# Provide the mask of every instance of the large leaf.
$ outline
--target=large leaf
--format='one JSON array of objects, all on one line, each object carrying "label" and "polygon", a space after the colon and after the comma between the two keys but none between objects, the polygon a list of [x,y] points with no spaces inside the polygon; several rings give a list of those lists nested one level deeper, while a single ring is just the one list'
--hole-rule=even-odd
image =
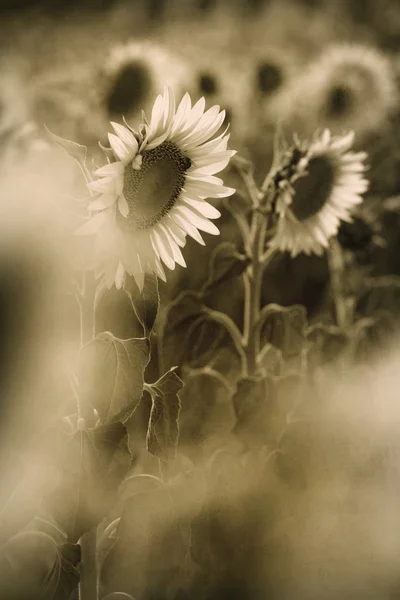
[{"label": "large leaf", "polygon": [[235,330],[236,338],[241,338],[240,333],[231,319],[221,312],[209,309],[202,301],[201,295],[195,292],[190,291],[181,293],[168,307],[164,317],[161,335],[160,350],[160,360],[163,370],[170,368],[174,365],[180,365],[187,363],[195,367],[204,367],[209,361],[211,356],[215,354],[217,347],[225,346],[237,348],[232,342],[232,330]]},{"label": "large leaf", "polygon": [[236,392],[233,394],[232,400],[236,416],[236,424],[233,431],[248,441],[254,439],[264,438],[266,426],[271,410],[271,402],[273,401],[274,387],[273,379],[270,377],[251,377],[238,380]]},{"label": "large leaf", "polygon": [[348,345],[349,341],[349,336],[338,327],[331,325],[330,326],[319,323],[308,328],[306,334],[309,345],[307,356],[309,365],[312,368],[332,363],[341,357]]},{"label": "large leaf", "polygon": [[86,162],[87,152],[87,147],[76,142],[68,140],[57,135],[53,133],[45,126],[46,132],[50,140],[57,144],[58,146],[68,153],[68,155],[75,159],[81,166],[85,166]]},{"label": "large leaf", "polygon": [[374,317],[378,311],[388,311],[398,320],[400,316],[400,277],[396,276],[387,276],[369,280],[366,284],[362,294],[358,300],[356,307],[356,313],[363,317]]},{"label": "large leaf", "polygon": [[57,581],[60,571],[61,560],[59,550],[54,540],[47,534],[37,531],[26,531],[13,536],[2,548],[0,552],[0,583],[1,597],[10,600],[52,600],[57,588]]},{"label": "large leaf", "polygon": [[289,414],[295,406],[297,397],[302,387],[300,375],[293,374],[279,377],[269,376],[244,378],[238,381],[236,391],[233,396],[232,400],[236,415],[236,424],[234,430],[245,442],[253,444],[265,444],[274,446],[278,441],[287,423]]},{"label": "large leaf", "polygon": [[267,343],[262,348],[257,357],[257,364],[262,370],[268,374],[273,375],[277,375],[281,374],[283,364],[282,351],[271,344]]},{"label": "large leaf", "polygon": [[180,450],[191,456],[196,454],[201,446],[207,439],[214,437],[220,441],[231,432],[235,421],[231,399],[232,392],[231,381],[226,380],[219,372],[207,368],[197,369],[185,378],[185,385],[180,395],[182,404],[180,416]]},{"label": "large leaf", "polygon": [[158,280],[156,276],[151,274],[146,274],[144,280],[144,285],[141,293],[133,277],[126,278],[124,288],[130,299],[136,315],[143,327],[145,337],[150,337],[158,312],[160,302],[160,298],[158,288]]},{"label": "large leaf", "polygon": [[214,321],[205,313],[195,320],[190,327],[186,330],[186,334],[182,344],[182,353],[185,361],[193,367],[202,367],[210,361],[220,347],[224,345],[229,345],[229,335],[226,330],[221,324]]},{"label": "large leaf", "polygon": [[239,276],[245,271],[251,259],[239,253],[235,244],[228,242],[221,242],[213,251],[210,261],[210,269],[208,278],[202,289],[203,293],[207,292],[216,287],[225,281]]},{"label": "large leaf", "polygon": [[269,304],[262,309],[258,325],[262,346],[266,343],[271,344],[282,351],[283,358],[287,359],[297,355],[301,352],[305,339],[305,334],[307,323],[307,316],[306,309],[300,305],[296,305],[285,307],[275,304]]},{"label": "large leaf", "polygon": [[81,402],[96,409],[103,423],[127,419],[135,410],[142,396],[143,386],[143,374],[149,360],[149,344],[147,338],[133,338],[125,340],[114,337],[110,332],[104,332],[83,347],[79,353],[78,373]]},{"label": "large leaf", "polygon": [[183,388],[183,382],[177,375],[173,369],[165,374],[155,383],[147,386],[152,399],[152,405],[146,441],[147,449],[150,453],[161,459],[166,460],[173,458],[175,454],[179,436],[179,424],[178,420],[181,406],[178,392]]},{"label": "large leaf", "polygon": [[115,503],[118,488],[129,470],[131,463],[131,458],[128,447],[126,429],[122,423],[118,422],[86,430],[78,431],[72,436],[66,436],[65,443],[65,448],[61,463],[62,477],[55,490],[45,498],[44,509],[67,535],[70,542],[76,542],[80,537],[103,519]]},{"label": "large leaf", "polygon": [[352,356],[355,361],[361,363],[369,362],[379,357],[388,350],[389,346],[393,339],[393,334],[398,333],[398,329],[394,326],[393,319],[393,315],[388,312],[382,312],[373,317],[361,319],[356,323],[352,329],[351,346]]}]

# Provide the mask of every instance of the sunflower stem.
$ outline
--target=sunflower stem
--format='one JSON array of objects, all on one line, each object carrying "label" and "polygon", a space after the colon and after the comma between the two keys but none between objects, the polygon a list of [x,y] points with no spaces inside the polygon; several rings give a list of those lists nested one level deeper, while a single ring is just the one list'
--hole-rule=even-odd
[{"label": "sunflower stem", "polygon": [[[98,600],[97,545],[97,527],[92,530],[84,534],[80,540],[81,550],[80,582],[79,587],[79,600]],[[80,337],[81,347],[91,341],[95,335],[95,301],[97,289],[94,273],[90,271],[84,271],[82,277],[82,290],[78,304],[80,309]],[[83,419],[85,424],[85,428],[90,428],[95,426],[95,417],[93,409],[89,406],[84,405],[78,401],[79,417]]]},{"label": "sunflower stem", "polygon": [[247,375],[251,376],[257,373],[257,359],[260,349],[260,339],[258,327],[261,305],[261,297],[264,266],[262,261],[267,225],[264,217],[256,210],[253,212],[251,225],[252,253],[251,252],[252,261],[248,268],[244,274],[244,313],[243,336],[245,350],[247,361]]},{"label": "sunflower stem", "polygon": [[342,249],[336,238],[332,238],[330,244],[328,252],[328,258],[330,277],[330,283],[334,306],[336,322],[337,326],[343,330],[345,330],[349,325],[346,297],[343,284],[344,278],[344,261]]}]

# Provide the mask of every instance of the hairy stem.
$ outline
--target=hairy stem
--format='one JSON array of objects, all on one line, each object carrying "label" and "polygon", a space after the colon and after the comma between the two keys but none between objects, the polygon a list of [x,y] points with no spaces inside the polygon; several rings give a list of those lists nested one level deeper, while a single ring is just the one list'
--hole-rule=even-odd
[{"label": "hairy stem", "polygon": [[331,290],[334,302],[335,316],[338,327],[344,330],[349,326],[346,299],[343,286],[344,263],[342,250],[339,243],[336,238],[332,238],[329,249],[328,254]]},{"label": "hairy stem", "polygon": [[[83,535],[80,541],[81,549],[80,581],[79,588],[79,596],[80,600],[98,600],[97,546],[97,528],[95,528]],[[95,309],[96,285],[94,274],[90,271],[84,271],[82,278],[82,288],[78,303],[80,308],[80,336],[81,346],[91,341],[95,335]],[[84,421],[86,428],[94,427],[95,422],[94,412],[91,407],[79,404],[79,415]]]}]

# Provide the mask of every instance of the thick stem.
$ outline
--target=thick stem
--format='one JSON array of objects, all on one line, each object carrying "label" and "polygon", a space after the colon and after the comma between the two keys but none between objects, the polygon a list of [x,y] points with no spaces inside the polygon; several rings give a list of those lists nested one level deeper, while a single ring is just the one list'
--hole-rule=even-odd
[{"label": "thick stem", "polygon": [[344,269],[343,252],[336,238],[332,238],[328,253],[331,289],[334,303],[336,322],[339,328],[344,330],[349,326],[348,319],[348,313],[343,285]]},{"label": "thick stem", "polygon": [[[85,533],[80,540],[81,550],[79,596],[80,600],[98,600],[97,545],[97,528]],[[91,341],[95,335],[95,304],[96,286],[94,274],[90,271],[84,271],[82,281],[82,290],[79,298],[80,316],[80,330],[81,346]],[[91,407],[79,404],[79,415],[84,421],[86,428],[94,427],[95,419],[94,413]]]},{"label": "thick stem", "polygon": [[260,349],[260,339],[257,325],[260,316],[262,283],[264,271],[262,261],[267,224],[263,216],[254,211],[252,221],[252,262],[244,275],[244,286],[245,290],[244,301],[244,338],[245,350],[247,358],[247,365],[248,375],[254,375],[257,371],[257,359]]}]

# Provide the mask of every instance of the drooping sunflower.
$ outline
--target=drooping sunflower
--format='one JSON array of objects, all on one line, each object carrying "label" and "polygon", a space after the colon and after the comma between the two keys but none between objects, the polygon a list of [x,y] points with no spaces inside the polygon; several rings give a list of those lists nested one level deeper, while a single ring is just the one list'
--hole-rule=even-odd
[{"label": "drooping sunflower", "polygon": [[328,129],[321,134],[316,135],[310,143],[296,143],[287,153],[282,165],[276,172],[274,179],[276,195],[276,231],[270,242],[270,246],[295,256],[301,253],[321,255],[328,244],[331,237],[336,235],[341,221],[351,221],[351,210],[363,201],[361,195],[368,189],[368,181],[364,178],[366,153],[350,151],[354,137],[353,132],[343,136],[333,137]]},{"label": "drooping sunflower", "polygon": [[227,150],[229,135],[225,131],[216,136],[225,120],[225,111],[216,105],[206,111],[204,97],[192,106],[189,94],[185,94],[176,110],[174,94],[167,85],[163,94],[158,96],[153,107],[150,123],[145,118],[138,131],[116,123],[111,123],[115,133],[109,133],[108,137],[115,160],[95,171],[96,179],[88,185],[97,197],[89,204],[89,210],[97,212],[77,231],[82,234],[96,234],[97,252],[109,288],[115,282],[116,287],[121,287],[126,273],[133,275],[139,288],[142,289],[145,273],[155,273],[165,281],[165,273],[161,262],[173,271],[175,264],[186,266],[181,250],[185,244],[187,234],[203,245],[200,230],[217,236],[219,230],[210,220],[220,217],[219,211],[204,199],[209,197],[220,198],[234,194],[234,189],[223,185],[223,181],[214,175],[226,167],[235,151]]}]

